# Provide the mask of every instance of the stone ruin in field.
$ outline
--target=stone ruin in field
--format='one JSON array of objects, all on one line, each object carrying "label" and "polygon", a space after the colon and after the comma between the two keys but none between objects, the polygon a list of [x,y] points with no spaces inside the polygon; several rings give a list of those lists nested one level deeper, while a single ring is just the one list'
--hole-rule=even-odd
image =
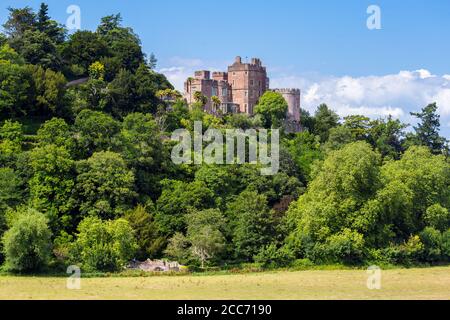
[{"label": "stone ruin in field", "polygon": [[164,260],[151,260],[149,259],[144,262],[132,261],[127,267],[127,269],[132,270],[139,270],[147,272],[182,272],[185,267],[177,262],[172,262]]}]

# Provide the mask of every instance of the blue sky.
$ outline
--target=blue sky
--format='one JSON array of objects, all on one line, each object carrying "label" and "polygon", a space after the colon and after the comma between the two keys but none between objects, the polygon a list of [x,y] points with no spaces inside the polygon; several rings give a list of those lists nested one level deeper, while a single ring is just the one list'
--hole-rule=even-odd
[{"label": "blue sky", "polygon": [[[407,122],[413,122],[408,113],[435,101],[439,102],[444,135],[450,136],[450,0],[386,0],[347,0],[343,1],[329,0],[304,1],[300,0],[230,0],[226,1],[202,0],[181,1],[175,0],[158,1],[140,0],[69,0],[49,0],[50,15],[64,24],[68,16],[66,10],[69,5],[76,4],[81,8],[82,29],[94,29],[101,17],[109,14],[121,12],[126,26],[130,26],[140,35],[145,51],[149,53],[154,52],[159,60],[158,67],[180,90],[184,79],[197,69],[209,68],[215,70],[225,69],[236,55],[261,58],[268,69],[272,87],[299,87],[302,91],[303,108],[313,111],[320,102],[326,102],[343,116],[350,113],[362,113],[375,118],[392,114]],[[382,30],[369,30],[366,25],[368,5],[378,5],[381,9]],[[38,8],[40,1],[3,0],[0,9],[0,23],[5,22],[8,6],[19,7],[27,5]]]}]

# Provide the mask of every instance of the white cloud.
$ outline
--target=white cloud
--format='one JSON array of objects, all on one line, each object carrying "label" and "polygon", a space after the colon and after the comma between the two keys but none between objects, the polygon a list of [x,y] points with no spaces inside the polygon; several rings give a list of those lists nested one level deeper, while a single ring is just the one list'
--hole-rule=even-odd
[{"label": "white cloud", "polygon": [[165,75],[170,82],[174,85],[176,89],[182,92],[184,87],[184,83],[188,77],[192,77],[193,73],[190,68],[186,68],[181,66],[176,66],[172,67],[162,68],[158,70],[157,71]]},{"label": "white cloud", "polygon": [[449,124],[450,118],[450,75],[437,76],[424,69],[412,71],[401,71],[397,74],[390,74],[382,76],[369,76],[357,77],[345,76],[341,77],[329,76],[316,77],[312,80],[308,80],[308,76],[280,75],[272,78],[272,87],[298,87],[302,89],[302,107],[312,113],[320,103],[326,103],[341,116],[352,114],[360,114],[375,118],[391,115],[406,122],[414,121],[408,113],[418,111],[429,103],[437,102],[442,120],[443,133],[449,136],[450,132]]},{"label": "white cloud", "polygon": [[439,110],[442,116],[449,116],[450,114],[450,88],[448,89],[443,89],[438,92],[435,96],[433,100],[434,101],[436,101],[439,107]]}]

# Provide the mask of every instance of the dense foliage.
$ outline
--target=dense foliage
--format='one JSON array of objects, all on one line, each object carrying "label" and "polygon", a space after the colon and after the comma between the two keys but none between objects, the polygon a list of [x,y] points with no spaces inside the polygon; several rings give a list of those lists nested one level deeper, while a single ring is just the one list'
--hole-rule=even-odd
[{"label": "dense foliage", "polygon": [[173,143],[168,138],[174,130],[182,128],[193,131],[195,121],[202,121],[203,128],[232,129],[284,128],[287,105],[282,96],[273,92],[266,93],[255,108],[255,116],[240,114],[208,114],[203,111],[206,97],[196,93],[196,103],[189,107],[164,76],[154,71],[156,59],[143,53],[138,36],[131,29],[122,26],[120,14],[104,17],[96,31],[78,31],[69,36],[62,26],[48,17],[47,7],[44,3],[36,14],[31,8],[9,9],[10,15],[4,26],[5,34],[0,36],[0,225],[1,247],[0,262],[10,271],[29,272],[77,264],[89,271],[121,271],[132,259],[169,258],[187,264],[201,267],[254,262],[266,267],[316,263],[385,263],[400,264],[449,262],[450,258],[450,166],[447,141],[439,135],[439,117],[435,103],[412,115],[418,118],[419,124],[407,133],[408,126],[391,117],[373,120],[357,114],[342,119],[325,104],[320,105],[314,115],[302,110],[302,132],[293,134],[281,132],[280,171],[272,176],[263,176],[256,165],[175,165],[170,159]]}]

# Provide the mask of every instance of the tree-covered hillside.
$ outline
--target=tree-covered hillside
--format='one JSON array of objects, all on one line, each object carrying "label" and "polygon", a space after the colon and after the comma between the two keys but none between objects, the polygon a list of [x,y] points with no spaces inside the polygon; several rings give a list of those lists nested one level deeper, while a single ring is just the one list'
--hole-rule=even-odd
[{"label": "tree-covered hillside", "polygon": [[280,151],[280,171],[272,176],[263,176],[256,165],[175,165],[170,158],[174,143],[168,138],[175,129],[193,130],[195,121],[202,121],[203,128],[230,129],[283,128],[286,105],[280,94],[269,92],[262,97],[254,116],[242,114],[209,114],[204,112],[205,97],[198,95],[197,103],[189,107],[163,75],[155,72],[156,58],[143,52],[139,38],[131,28],[122,26],[120,14],[104,17],[95,31],[79,31],[69,35],[65,28],[49,17],[47,6],[43,3],[37,13],[30,8],[9,8],[10,14],[0,38],[0,227],[1,247],[0,262],[5,270],[25,272],[63,270],[70,265],[80,265],[85,271],[120,271],[131,259],[168,258],[193,266],[222,266],[226,264],[256,263],[264,267],[290,266],[307,263],[380,263],[403,264],[449,262],[450,255],[450,166],[447,140],[439,135],[439,118],[436,104],[431,104],[413,115],[419,119],[419,125],[408,132],[408,126],[392,118],[372,120],[358,114],[342,119],[326,105],[319,106],[314,116],[302,110],[302,132],[295,134],[282,133]]}]

